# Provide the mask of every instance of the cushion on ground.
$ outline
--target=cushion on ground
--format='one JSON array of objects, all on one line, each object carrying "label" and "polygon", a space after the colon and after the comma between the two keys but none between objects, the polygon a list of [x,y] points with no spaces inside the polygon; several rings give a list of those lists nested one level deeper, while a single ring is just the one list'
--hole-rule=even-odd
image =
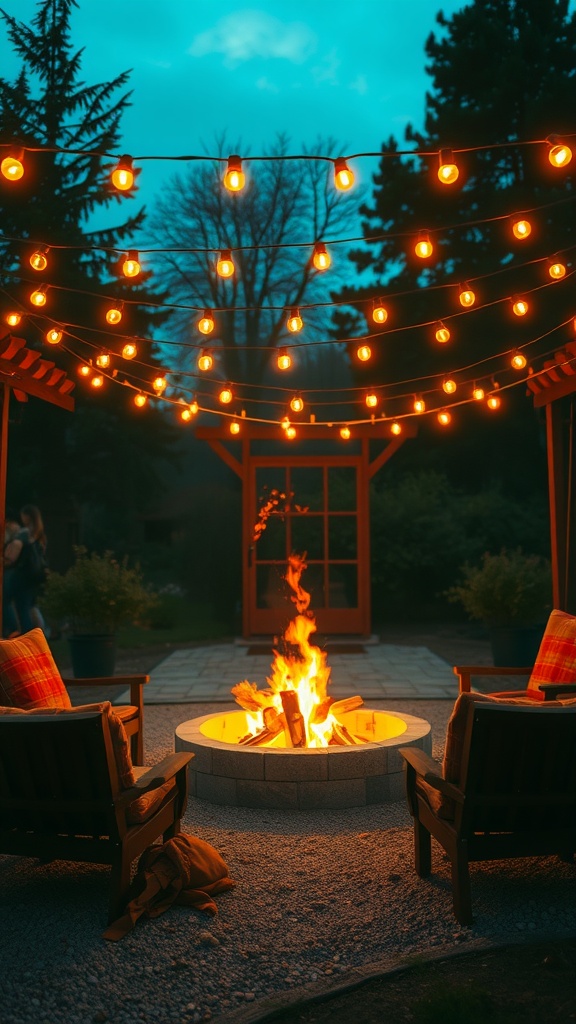
[{"label": "cushion on ground", "polygon": [[534,699],[544,700],[544,694],[537,688],[544,683],[576,683],[576,616],[555,609],[551,612],[528,685],[528,691]]},{"label": "cushion on ground", "polygon": [[71,708],[71,702],[42,630],[37,628],[14,639],[0,640],[0,705],[11,706],[28,710],[38,708]]}]

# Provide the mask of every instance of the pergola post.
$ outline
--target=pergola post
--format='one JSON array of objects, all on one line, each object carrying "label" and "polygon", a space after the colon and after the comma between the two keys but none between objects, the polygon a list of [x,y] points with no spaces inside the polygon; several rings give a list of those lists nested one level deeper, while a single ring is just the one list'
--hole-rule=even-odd
[{"label": "pergola post", "polygon": [[[9,412],[10,396],[10,386],[3,381],[0,385],[0,528],[4,546],[5,528],[5,516],[6,494],[8,447]],[[4,567],[3,558],[0,558],[0,614],[3,614],[3,571]]]}]

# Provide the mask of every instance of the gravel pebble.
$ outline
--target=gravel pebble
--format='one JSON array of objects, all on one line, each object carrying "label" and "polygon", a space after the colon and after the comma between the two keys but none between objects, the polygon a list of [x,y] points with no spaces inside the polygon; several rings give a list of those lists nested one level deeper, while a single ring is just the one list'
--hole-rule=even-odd
[{"label": "gravel pebble", "polygon": [[[117,945],[103,940],[109,879],[108,867],[60,862],[43,864],[28,858],[0,857],[0,934],[11,937],[3,944],[2,1023],[27,1024],[46,1019],[51,1024],[174,1024],[197,1024],[208,1020],[232,1021],[242,1009],[283,992],[293,997],[304,984],[341,984],[349,970],[440,949],[460,948],[477,940],[500,942],[573,934],[576,930],[576,874],[573,866],[551,858],[472,864],[473,927],[460,928],[453,917],[449,863],[433,845],[433,875],[423,882],[414,873],[410,819],[404,802],[338,811],[288,812],[221,807],[190,799],[182,828],[213,844],[222,853],[237,884],[233,891],[216,897],[219,913],[215,919],[185,907],[173,907],[157,919],[142,921]],[[176,724],[215,711],[212,705],[166,705],[146,708],[146,762],[153,765],[172,749]],[[397,708],[432,722],[436,758],[440,757],[451,701],[400,701]]]}]

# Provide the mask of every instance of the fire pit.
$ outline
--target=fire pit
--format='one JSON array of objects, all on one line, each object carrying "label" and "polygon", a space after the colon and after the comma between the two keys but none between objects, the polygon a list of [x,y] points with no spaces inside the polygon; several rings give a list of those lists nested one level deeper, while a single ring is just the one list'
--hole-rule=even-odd
[{"label": "fire pit", "polygon": [[399,800],[403,792],[403,771],[398,746],[415,745],[431,754],[431,730],[428,722],[411,716],[364,708],[360,694],[336,701],[328,695],[329,671],[326,652],[308,642],[317,625],[309,608],[310,596],[301,585],[301,574],[306,567],[305,556],[293,555],[289,559],[286,577],[297,612],[277,645],[266,690],[246,680],[233,687],[231,692],[244,710],[207,716],[184,723],[176,729],[175,750],[191,750],[196,755],[189,768],[192,794],[215,803],[257,807],[304,809],[340,808]]}]

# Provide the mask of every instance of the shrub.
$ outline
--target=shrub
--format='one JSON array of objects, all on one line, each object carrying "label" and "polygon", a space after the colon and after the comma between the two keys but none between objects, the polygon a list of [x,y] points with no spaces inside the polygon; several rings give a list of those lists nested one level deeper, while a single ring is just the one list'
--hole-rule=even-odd
[{"label": "shrub", "polygon": [[551,608],[551,574],[549,561],[536,555],[527,555],[520,548],[510,551],[503,550],[498,554],[485,553],[480,566],[465,564],[462,568],[463,582],[448,589],[446,595],[450,601],[461,603],[470,618],[479,620],[488,625],[506,626],[515,625],[534,625],[544,621]]}]

